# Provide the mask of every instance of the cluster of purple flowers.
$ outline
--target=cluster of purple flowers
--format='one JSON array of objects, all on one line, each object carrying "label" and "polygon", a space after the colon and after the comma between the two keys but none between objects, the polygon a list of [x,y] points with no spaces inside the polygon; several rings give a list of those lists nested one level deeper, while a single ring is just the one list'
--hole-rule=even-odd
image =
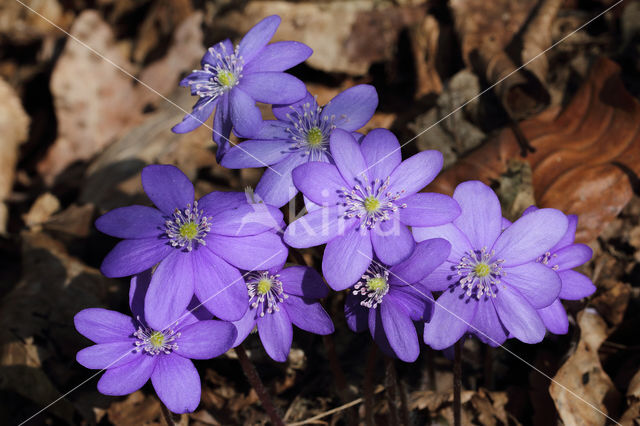
[{"label": "cluster of purple flowers", "polygon": [[[279,17],[271,16],[258,23],[235,48],[228,39],[207,50],[201,66],[181,82],[199,97],[192,112],[172,130],[179,133],[194,130],[214,112],[213,129],[218,161],[228,168],[267,167],[254,194],[215,191],[196,200],[193,184],[178,168],[166,165],[149,165],[140,176],[144,190],[155,206],[124,206],[99,217],[95,226],[104,233],[122,239],[105,258],[101,270],[108,277],[131,277],[130,316],[102,309],[84,309],[74,319],[79,332],[97,344],[78,352],[77,361],[88,368],[107,370],[98,383],[100,393],[123,396],[140,388],[150,379],[160,399],[173,413],[193,412],[200,401],[200,379],[191,359],[211,359],[242,343],[255,328],[269,357],[284,363],[292,345],[293,326],[322,336],[334,332],[332,320],[319,302],[331,290],[348,290],[344,308],[348,327],[355,332],[367,331],[385,354],[412,363],[421,352],[416,323],[423,324],[423,341],[435,349],[445,349],[469,334],[494,347],[511,337],[530,344],[542,341],[546,332],[567,333],[568,321],[560,300],[585,298],[596,289],[587,277],[571,269],[591,259],[591,249],[574,241],[577,218],[553,209],[530,208],[513,224],[503,218],[498,198],[488,186],[476,181],[460,183],[453,196],[421,192],[440,172],[444,160],[438,151],[424,151],[402,161],[399,141],[389,130],[375,129],[364,135],[357,132],[371,119],[379,101],[374,87],[362,84],[346,90],[321,107],[300,81],[283,71],[306,60],[312,50],[298,42],[268,43],[278,27]],[[324,245],[322,276],[311,267],[285,265],[290,248],[306,248]],[[286,226],[280,209],[300,191],[304,198],[306,213]],[[263,121],[255,101],[271,104],[276,120]],[[231,132],[247,140],[232,147],[229,140]]]}]

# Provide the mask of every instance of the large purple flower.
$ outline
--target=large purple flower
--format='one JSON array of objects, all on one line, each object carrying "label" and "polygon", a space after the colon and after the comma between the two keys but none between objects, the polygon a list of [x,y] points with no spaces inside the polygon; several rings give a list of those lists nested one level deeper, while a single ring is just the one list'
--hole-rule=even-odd
[{"label": "large purple flower", "polygon": [[[538,313],[548,330],[555,334],[567,334],[569,324],[566,312],[560,300],[578,300],[593,294],[596,288],[588,277],[572,269],[589,261],[592,256],[592,249],[586,245],[574,243],[578,219],[577,215],[567,215],[568,223],[567,231],[557,244],[536,260],[557,272],[561,280],[561,289],[557,299],[550,305],[544,308],[538,309]],[[522,215],[526,215],[539,209],[531,205]]]},{"label": "large purple flower", "polygon": [[149,269],[157,264],[146,299],[146,319],[150,326],[159,328],[185,310],[194,293],[219,319],[232,321],[241,318],[245,313],[248,299],[238,267],[247,270],[269,268],[282,264],[286,259],[288,251],[280,236],[274,232],[282,221],[282,214],[278,209],[262,204],[250,204],[243,193],[213,192],[194,202],[194,186],[177,167],[165,165],[150,165],[142,170],[142,186],[157,208],[136,205],[112,210],[98,219],[95,224],[99,230],[111,236],[123,238],[104,259],[101,270],[108,277],[129,276]]},{"label": "large purple flower", "polygon": [[430,317],[433,299],[429,290],[419,283],[447,259],[451,246],[445,239],[432,239],[418,243],[410,257],[401,263],[389,267],[376,260],[372,260],[367,271],[355,285],[350,289],[345,302],[345,314],[348,326],[353,332],[362,332],[368,328],[372,337],[385,354],[396,357],[406,362],[414,362],[419,354],[419,341],[413,321],[427,321]]},{"label": "large purple flower", "polygon": [[301,266],[294,266],[287,268],[278,267],[270,270],[250,272],[245,278],[249,296],[248,310],[242,319],[233,323],[237,330],[237,337],[234,343],[234,347],[242,343],[256,325],[263,345],[269,356],[276,361],[283,362],[287,359],[291,346],[293,333],[292,324],[308,332],[324,335],[333,333],[334,327],[330,317],[316,299],[327,297],[328,289],[320,275],[312,268]]},{"label": "large purple flower", "polygon": [[369,85],[359,85],[346,90],[335,97],[325,106],[320,107],[313,96],[309,93],[300,101],[291,105],[277,105],[272,108],[277,120],[265,121],[263,127],[254,138],[230,149],[221,162],[224,167],[233,168],[262,167],[266,164],[272,166],[264,174],[255,191],[269,204],[280,207],[285,204],[299,192],[293,184],[291,173],[296,166],[309,161],[330,162],[329,139],[333,129],[337,128],[352,132],[358,130],[371,119],[378,104],[378,98],[375,88]]},{"label": "large purple flower", "polygon": [[294,183],[305,196],[319,207],[289,225],[285,232],[285,242],[291,246],[301,248],[326,244],[322,265],[324,278],[334,290],[343,290],[356,282],[366,271],[374,252],[377,258],[384,264],[391,265],[398,263],[410,256],[416,244],[407,226],[434,226],[449,223],[459,215],[459,206],[451,197],[433,193],[416,193],[433,180],[442,167],[442,155],[436,151],[423,151],[402,162],[398,140],[392,133],[384,129],[372,130],[359,145],[352,134],[337,128],[330,137],[330,149],[335,165],[321,162],[310,162],[297,167],[293,172]]},{"label": "large purple flower", "polygon": [[150,327],[136,307],[136,277],[133,281],[130,302],[135,318],[114,311],[98,308],[84,309],[74,317],[75,327],[82,335],[97,343],[78,352],[76,359],[82,365],[91,369],[106,369],[97,386],[100,392],[107,395],[125,395],[139,390],[150,378],[158,396],[171,412],[178,413],[194,412],[200,401],[201,387],[198,372],[190,359],[209,359],[219,356],[231,348],[237,332],[231,323],[213,320],[211,315],[203,321],[202,313],[185,311],[178,317],[158,328]]},{"label": "large purple flower", "polygon": [[217,157],[219,161],[229,148],[229,138],[232,127],[236,135],[243,137],[251,137],[257,133],[262,123],[261,113],[256,105],[256,101],[271,104],[286,104],[296,102],[304,97],[306,90],[304,83],[292,76],[283,72],[307,59],[313,53],[310,48],[302,43],[291,41],[278,42],[267,45],[279,26],[280,18],[275,15],[263,19],[248,32],[236,47],[227,39],[208,49],[201,61],[202,69],[194,71],[181,81],[180,86],[190,86],[192,95],[200,96],[191,113],[186,115],[182,122],[173,127],[173,131],[177,133],[190,132],[204,123],[216,107],[213,123],[213,139],[218,145]]},{"label": "large purple flower", "polygon": [[542,340],[545,334],[545,326],[536,310],[549,306],[558,296],[561,286],[561,279],[554,270],[535,261],[559,242],[567,230],[567,219],[563,213],[554,209],[542,209],[522,217],[502,232],[502,217],[500,204],[497,197],[489,187],[477,180],[459,184],[453,196],[463,211],[453,223],[437,227],[412,229],[417,241],[438,237],[447,239],[452,245],[451,254],[445,263],[421,282],[429,289],[443,292],[438,299],[430,322],[425,325],[424,341],[435,349],[443,349],[452,345],[467,332],[475,333],[482,341],[494,346],[502,344],[508,335],[527,343],[536,343]]}]

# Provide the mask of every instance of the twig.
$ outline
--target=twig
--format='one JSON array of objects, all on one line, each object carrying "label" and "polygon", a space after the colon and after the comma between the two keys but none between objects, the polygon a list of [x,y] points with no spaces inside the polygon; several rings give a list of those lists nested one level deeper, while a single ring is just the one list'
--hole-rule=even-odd
[{"label": "twig", "polygon": [[453,407],[454,415],[454,426],[461,426],[461,378],[462,374],[461,369],[461,345],[460,340],[454,344],[454,381],[453,379],[454,395]]},{"label": "twig", "polygon": [[397,399],[397,378],[393,359],[387,356],[384,356],[385,367],[386,371],[385,378],[387,390],[386,394],[389,407],[390,424],[393,426],[398,426]]},{"label": "twig", "polygon": [[234,349],[237,355],[242,368],[248,380],[256,392],[261,402],[263,407],[271,419],[273,425],[280,426],[285,426],[285,425],[272,401],[253,364],[249,359],[241,343]]},{"label": "twig", "polygon": [[375,364],[377,352],[377,347],[375,343],[371,342],[370,350],[367,356],[364,375],[363,388],[365,411],[365,424],[368,426],[375,426],[374,413],[373,372],[375,368]]},{"label": "twig", "polygon": [[410,426],[410,412],[407,399],[407,394],[406,389],[404,385],[404,381],[398,378],[398,386],[399,390],[401,407],[402,421],[405,426]]}]

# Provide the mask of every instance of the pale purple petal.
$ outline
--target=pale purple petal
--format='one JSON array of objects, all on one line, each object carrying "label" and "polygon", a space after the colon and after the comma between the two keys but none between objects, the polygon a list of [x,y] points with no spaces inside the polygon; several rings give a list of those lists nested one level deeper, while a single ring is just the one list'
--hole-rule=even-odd
[{"label": "pale purple petal", "polygon": [[434,299],[430,291],[429,291],[419,284],[401,286],[391,285],[389,291],[384,300],[386,304],[387,299],[392,300],[393,304],[400,306],[408,313],[412,321],[419,321],[424,322],[430,319],[433,308],[433,303]]},{"label": "pale purple petal", "polygon": [[359,145],[350,133],[340,129],[336,129],[331,133],[330,140],[330,150],[334,161],[337,167],[345,181],[351,187],[359,183],[361,186],[364,182],[363,176],[368,176],[366,163]]},{"label": "pale purple petal", "polygon": [[309,332],[321,335],[326,335],[334,332],[334,327],[331,319],[320,303],[314,299],[304,298],[296,296],[289,296],[283,303],[284,307],[291,322],[299,328]]},{"label": "pale purple petal", "polygon": [[571,270],[567,270],[565,271],[560,271],[559,275],[562,281],[562,288],[559,295],[559,298],[569,300],[578,300],[591,295],[596,291],[596,287],[588,277],[578,272]]},{"label": "pale purple petal", "polygon": [[274,139],[272,140],[249,140],[236,145],[227,152],[220,164],[224,167],[234,169],[238,169],[256,167],[263,167],[274,164],[281,161],[291,153],[292,144],[290,140]]},{"label": "pale purple petal", "polygon": [[256,188],[255,193],[261,196],[265,202],[276,207],[281,207],[288,203],[298,192],[297,188],[294,186],[292,178],[292,170],[309,159],[307,153],[294,152],[281,161],[269,167],[264,173]]},{"label": "pale purple petal", "polygon": [[140,319],[145,319],[144,308],[144,300],[149,287],[152,275],[152,270],[150,269],[133,276],[130,281],[129,298],[129,306],[134,318],[140,317]]},{"label": "pale purple petal", "polygon": [[443,157],[440,152],[433,150],[428,150],[416,154],[404,161],[394,169],[390,177],[390,185],[388,191],[394,193],[403,191],[404,196],[415,194],[421,190],[435,178],[442,168],[443,162]]},{"label": "pale purple petal", "polygon": [[407,285],[417,283],[431,273],[447,259],[451,246],[449,242],[443,239],[430,239],[416,244],[415,249],[409,257],[402,262],[391,267],[389,271],[390,272],[389,281],[394,284],[401,285]]},{"label": "pale purple petal", "polygon": [[142,354],[137,360],[115,368],[108,369],[102,376],[97,385],[98,390],[101,394],[116,396],[126,395],[134,392],[142,387],[149,379],[156,365],[158,357],[152,356],[146,354]]},{"label": "pale purple petal", "polygon": [[379,349],[386,355],[390,357],[398,357],[398,356],[391,347],[383,327],[380,309],[369,309],[368,316],[368,324],[371,335]]},{"label": "pale purple petal", "polygon": [[101,266],[101,272],[106,276],[112,278],[130,276],[144,271],[149,269],[162,260],[171,253],[176,250],[168,244],[166,239],[155,238],[150,238],[120,241],[105,257]]},{"label": "pale purple petal", "polygon": [[287,314],[284,310],[278,310],[259,318],[257,322],[259,335],[262,343],[268,355],[274,360],[280,362],[286,362],[292,342],[293,332],[292,326]]},{"label": "pale purple petal", "polygon": [[342,92],[333,98],[323,109],[323,115],[334,116],[334,123],[338,128],[350,131],[354,131],[359,129],[365,125],[372,117],[378,105],[378,96],[374,87],[370,85],[362,84],[350,88]]},{"label": "pale purple petal", "polygon": [[207,247],[217,255],[232,265],[244,270],[265,270],[284,263],[288,255],[288,249],[283,242],[281,237],[274,233],[270,232],[263,232],[265,233],[250,236],[240,237],[233,237],[211,234],[207,235]]},{"label": "pale purple petal", "polygon": [[292,103],[299,100],[304,97],[306,90],[305,84],[297,78],[289,74],[281,72],[257,72],[246,74],[241,78],[238,86],[256,101],[271,104],[283,104]]},{"label": "pale purple petal", "polygon": [[231,90],[229,95],[230,115],[233,125],[235,134],[241,137],[248,138],[252,138],[259,131],[262,124],[262,117],[259,109],[256,105],[255,100],[247,93],[239,87],[236,87]]},{"label": "pale purple petal", "polygon": [[275,33],[281,21],[280,17],[276,15],[272,15],[263,19],[259,22],[247,32],[238,45],[239,53],[242,57],[245,63],[249,63],[269,42]]},{"label": "pale purple petal", "polygon": [[302,297],[318,299],[328,296],[328,287],[324,282],[321,275],[313,268],[302,266],[292,266],[278,271],[279,279],[283,285],[283,289],[286,294]]},{"label": "pale purple petal", "polygon": [[461,214],[455,219],[454,223],[467,237],[471,245],[474,249],[479,250],[483,248],[490,249],[502,231],[502,215],[500,203],[497,197],[492,189],[483,183],[478,181],[469,181],[459,184],[454,193],[453,197],[458,203],[461,209]]},{"label": "pale purple petal", "polygon": [[350,290],[346,296],[344,310],[346,322],[350,330],[354,332],[361,332],[366,330],[368,326],[369,309],[361,305],[362,297],[353,295]]},{"label": "pale purple petal", "polygon": [[278,228],[283,218],[282,212],[276,208],[260,202],[255,204],[245,204],[232,209],[228,209],[212,217],[210,224],[210,232],[221,235],[234,236],[247,236],[254,235]]},{"label": "pale purple petal", "polygon": [[519,293],[536,309],[539,309],[548,306],[557,298],[561,288],[561,280],[557,273],[550,268],[542,264],[535,262],[531,262],[520,266],[504,268],[505,275],[500,279],[508,286],[510,285],[518,289]]},{"label": "pale purple petal", "polygon": [[189,204],[193,206],[194,198],[194,189],[192,183],[188,178],[181,170],[174,166],[168,165],[148,165],[142,171],[141,178],[144,191],[154,204],[166,215],[172,215],[175,209],[185,209]]},{"label": "pale purple petal", "polygon": [[493,302],[493,298],[484,295],[478,302],[478,307],[475,316],[469,329],[475,335],[483,342],[493,347],[501,345],[507,338],[507,332],[499,319]]},{"label": "pale purple petal", "polygon": [[133,335],[136,329],[133,319],[131,317],[115,311],[98,308],[88,308],[77,313],[74,317],[74,324],[77,331],[84,336],[96,343],[105,343],[116,342],[126,340]]},{"label": "pale purple petal", "polygon": [[217,145],[216,156],[216,160],[220,163],[222,159],[231,147],[231,143],[229,139],[233,125],[231,117],[230,95],[227,92],[220,97],[213,121],[212,138]]},{"label": "pale purple petal", "polygon": [[400,262],[408,258],[414,250],[415,242],[411,233],[407,226],[403,224],[397,219],[397,214],[389,220],[379,223],[375,228],[370,231],[371,241],[376,255],[384,264],[392,265]]},{"label": "pale purple petal", "polygon": [[186,114],[181,122],[174,126],[171,130],[175,133],[180,134],[187,133],[194,130],[200,126],[206,123],[218,102],[218,99],[213,99],[209,97],[202,97],[195,104],[191,113]]},{"label": "pale purple petal", "polygon": [[248,204],[247,195],[243,192],[228,192],[214,191],[202,197],[198,202],[198,208],[203,211],[206,216],[215,216],[228,209],[233,209]]},{"label": "pale purple petal", "polygon": [[305,96],[300,100],[291,104],[279,105],[272,105],[272,111],[275,117],[283,122],[298,121],[294,119],[295,115],[294,111],[302,112],[303,107],[305,104],[309,104],[309,109],[314,110],[318,107],[315,97],[311,93],[307,92]]},{"label": "pale purple petal", "polygon": [[236,329],[231,323],[222,321],[212,320],[205,320],[180,328],[180,336],[177,342],[178,347],[174,352],[183,357],[193,359],[209,359],[214,358],[224,353],[231,348],[236,336]]},{"label": "pale purple petal", "polygon": [[465,292],[458,286],[456,286],[443,292],[441,296],[435,301],[434,311],[430,321],[425,325],[424,332],[424,340],[426,344],[437,350],[445,349],[458,341],[469,330],[469,324],[473,321],[478,305],[478,300],[474,297],[466,296]]},{"label": "pale purple petal", "polygon": [[398,306],[390,300],[386,300],[379,306],[382,325],[388,341],[398,358],[406,362],[414,362],[420,353],[418,337],[413,323],[409,315],[402,307]]},{"label": "pale purple petal", "polygon": [[249,300],[245,282],[239,271],[206,248],[201,248],[194,255],[194,268],[199,272],[196,276],[195,293],[202,304],[218,318],[228,321],[234,321],[240,319],[248,308]]},{"label": "pale purple petal", "polygon": [[303,164],[295,168],[292,175],[295,186],[307,197],[316,204],[321,205],[334,205],[343,201],[343,191],[347,185],[337,167],[329,163],[313,161]]},{"label": "pale purple petal", "polygon": [[555,252],[549,262],[549,266],[557,266],[556,270],[560,271],[574,268],[587,262],[592,258],[593,252],[591,248],[584,244],[572,244]]},{"label": "pale purple petal", "polygon": [[112,210],[98,218],[95,223],[96,228],[100,231],[106,234],[114,237],[131,239],[152,238],[164,234],[165,230],[165,220],[162,213],[157,209],[151,207],[134,205]]},{"label": "pale purple petal", "polygon": [[501,230],[503,231],[513,223],[507,219],[503,217],[501,223]]},{"label": "pale purple petal", "polygon": [[371,242],[368,233],[361,233],[359,227],[354,227],[343,235],[328,242],[325,249],[322,264],[322,270],[325,278],[330,287],[337,291],[344,290],[357,282],[366,271],[373,258]]},{"label": "pale purple petal", "polygon": [[236,338],[233,343],[232,347],[235,347],[242,343],[253,330],[256,326],[257,322],[257,309],[248,309],[244,316],[240,320],[232,322],[232,323],[235,328],[237,333]]},{"label": "pale purple petal", "polygon": [[373,180],[378,179],[384,181],[402,161],[401,154],[400,145],[395,135],[386,129],[373,129],[363,139],[361,143],[361,149],[367,165],[370,165],[369,174]]},{"label": "pale purple petal", "polygon": [[550,249],[551,252],[555,252],[562,248],[574,243],[578,220],[578,218],[576,215],[567,215],[568,225],[567,230],[563,236],[554,247]]},{"label": "pale purple petal", "polygon": [[115,368],[130,362],[136,361],[139,357],[144,355],[136,351],[136,347],[133,339],[130,339],[121,341],[97,344],[86,348],[78,352],[75,359],[83,366],[90,369],[102,369]]},{"label": "pale purple petal", "polygon": [[494,303],[500,319],[504,326],[509,332],[511,336],[525,343],[539,343],[544,337],[546,329],[536,310],[531,305],[515,288],[507,286],[503,287],[501,286],[498,291]]},{"label": "pale purple petal", "polygon": [[565,334],[568,332],[569,324],[567,314],[562,304],[558,298],[552,304],[547,307],[538,310],[538,313],[546,328],[553,334]]},{"label": "pale purple petal", "polygon": [[152,329],[163,330],[173,324],[185,311],[194,293],[194,285],[195,275],[193,261],[193,253],[187,253],[180,250],[176,250],[161,262],[154,272],[145,298],[144,310],[146,322]]},{"label": "pale purple petal", "polygon": [[405,224],[409,226],[426,227],[443,225],[451,222],[460,215],[461,210],[457,202],[452,198],[443,194],[433,193],[417,193],[404,198],[400,201],[407,206],[399,210],[400,214],[400,220]]},{"label": "pale purple petal", "polygon": [[199,375],[191,360],[182,357],[176,354],[172,353],[170,354],[157,356],[158,360],[155,368],[151,376],[151,380],[154,388],[159,398],[162,402],[171,412],[180,414],[194,412],[200,402],[201,392],[201,385]]},{"label": "pale purple petal", "polygon": [[505,230],[496,241],[493,247],[496,258],[505,260],[504,266],[516,266],[536,259],[553,247],[565,232],[567,227],[567,219],[563,213],[554,209],[541,209],[521,217]]},{"label": "pale purple petal", "polygon": [[461,277],[458,275],[457,270],[454,264],[446,260],[442,265],[439,266],[419,282],[424,286],[424,287],[432,291],[444,291],[452,285],[458,282]]},{"label": "pale purple petal", "polygon": [[316,246],[324,244],[348,231],[356,226],[358,222],[354,219],[345,219],[344,211],[344,207],[338,205],[315,210],[296,220],[289,225],[285,231],[284,236],[284,240],[289,246],[297,248],[304,248]]},{"label": "pale purple petal", "polygon": [[201,65],[204,69],[205,64],[215,65],[219,64],[221,60],[217,58],[217,54],[224,56],[228,55],[234,51],[234,47],[232,43],[229,39],[224,39],[226,40],[221,41],[210,48],[206,51],[201,60]]},{"label": "pale purple petal", "polygon": [[311,48],[304,44],[296,41],[281,41],[267,45],[257,53],[255,57],[247,64],[243,67],[243,73],[246,74],[257,72],[278,71],[284,71],[305,61],[313,52]]},{"label": "pale purple petal", "polygon": [[435,227],[414,227],[412,230],[415,238],[418,242],[434,238],[443,238],[451,243],[451,252],[448,259],[450,261],[457,264],[465,254],[473,250],[472,246],[464,233],[452,223]]}]

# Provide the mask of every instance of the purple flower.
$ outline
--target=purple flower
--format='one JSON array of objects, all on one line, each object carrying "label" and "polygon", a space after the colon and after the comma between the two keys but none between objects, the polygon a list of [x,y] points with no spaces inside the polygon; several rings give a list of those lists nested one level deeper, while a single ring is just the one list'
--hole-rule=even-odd
[{"label": "purple flower", "polygon": [[224,167],[233,168],[261,167],[265,165],[271,165],[265,172],[256,189],[266,202],[280,208],[298,193],[293,183],[291,173],[295,167],[309,161],[331,162],[329,150],[329,139],[333,129],[337,128],[352,132],[358,130],[370,120],[374,113],[378,103],[378,97],[374,87],[367,85],[358,85],[339,94],[323,107],[318,106],[315,98],[308,91],[305,98],[292,105],[277,105],[273,107],[273,112],[277,119],[265,121],[263,127],[254,138],[230,149],[221,162]]},{"label": "purple flower", "polygon": [[453,197],[460,205],[462,212],[453,223],[437,227],[412,229],[417,241],[438,237],[448,240],[453,246],[448,260],[422,282],[429,290],[442,292],[438,299],[430,322],[425,325],[424,341],[435,349],[443,349],[452,345],[467,332],[475,333],[480,340],[494,346],[502,344],[508,335],[526,343],[536,343],[542,340],[545,334],[545,326],[536,310],[549,306],[558,296],[561,286],[560,276],[553,270],[535,260],[557,244],[566,232],[568,223],[564,214],[554,209],[542,209],[522,217],[502,232],[502,217],[500,204],[497,197],[489,187],[477,180],[460,184],[456,189]]},{"label": "purple flower", "polygon": [[[150,378],[158,396],[171,412],[178,413],[194,412],[200,401],[201,391],[200,377],[191,359],[209,359],[219,356],[231,348],[236,335],[235,328],[229,323],[210,319],[200,320],[200,312],[184,312],[162,327],[156,328],[149,327],[143,316],[131,317],[114,311],[97,308],[81,310],[74,318],[76,330],[96,344],[78,352],[76,359],[84,367],[92,369],[106,369],[97,386],[100,392],[107,395],[125,395],[139,390]],[[136,315],[134,292],[137,282],[133,279],[130,303],[132,310]]]},{"label": "purple flower", "polygon": [[296,186],[310,201],[320,206],[288,226],[283,237],[288,245],[299,248],[316,246],[326,243],[322,267],[324,277],[333,289],[342,290],[348,288],[365,273],[374,253],[381,262],[388,265],[399,263],[410,256],[416,244],[407,226],[434,226],[448,223],[458,216],[460,211],[457,204],[451,197],[433,193],[416,193],[433,180],[442,167],[442,155],[436,151],[423,151],[402,162],[398,140],[392,133],[384,129],[372,130],[359,145],[352,134],[337,128],[330,137],[330,149],[335,165],[321,162],[310,162],[297,167],[293,172],[293,179]]},{"label": "purple flower", "polygon": [[374,340],[385,354],[396,357],[406,362],[414,362],[419,354],[419,341],[413,321],[427,321],[430,317],[433,299],[430,291],[419,282],[444,262],[448,257],[451,246],[445,239],[432,239],[418,243],[410,257],[399,264],[389,267],[375,260],[371,261],[368,269],[358,282],[350,289],[345,302],[345,314],[348,326],[353,332],[362,332],[368,328]]},{"label": "purple flower", "polygon": [[255,101],[270,104],[286,104],[295,102],[304,97],[306,91],[305,86],[299,79],[283,72],[307,59],[313,53],[310,48],[302,43],[290,41],[278,42],[267,45],[279,26],[280,18],[274,14],[262,20],[249,31],[235,48],[228,39],[208,49],[201,61],[202,69],[194,71],[180,82],[180,86],[190,86],[191,94],[201,97],[196,103],[191,114],[187,114],[182,122],[173,127],[174,133],[187,133],[202,125],[216,108],[213,124],[213,139],[218,145],[217,157],[219,161],[229,148],[229,137],[233,126],[235,134],[241,137],[251,137],[257,133],[262,123],[261,114]]},{"label": "purple flower", "polygon": [[[556,245],[539,257],[537,261],[556,271],[561,279],[561,289],[557,299],[550,305],[537,311],[547,329],[554,334],[567,334],[569,324],[566,312],[560,300],[579,300],[594,293],[596,288],[588,277],[572,269],[585,263],[592,258],[592,249],[586,245],[574,243],[578,219],[576,215],[567,215],[568,223],[567,231]],[[531,206],[522,213],[526,215],[538,210],[536,206]]]},{"label": "purple flower", "polygon": [[245,313],[248,299],[238,267],[247,270],[272,267],[284,263],[288,251],[280,236],[274,232],[282,221],[282,214],[278,209],[262,204],[250,204],[243,193],[213,192],[194,202],[194,186],[177,167],[165,165],[150,165],[142,170],[142,186],[157,208],[135,205],[112,210],[98,219],[95,224],[99,230],[111,236],[123,238],[104,259],[101,270],[107,277],[120,277],[133,275],[151,268],[157,264],[145,301],[147,314],[146,319],[151,327],[159,328],[183,312],[194,294],[220,319],[232,321],[241,318]]},{"label": "purple flower", "polygon": [[270,270],[250,272],[245,278],[249,296],[248,310],[242,319],[233,323],[237,330],[237,337],[233,345],[234,347],[242,343],[256,325],[263,345],[269,356],[276,361],[285,363],[290,350],[293,333],[292,324],[309,332],[322,335],[334,333],[334,327],[330,317],[317,300],[327,296],[328,290],[320,275],[312,268],[301,266],[293,266],[288,268],[277,267]]}]

